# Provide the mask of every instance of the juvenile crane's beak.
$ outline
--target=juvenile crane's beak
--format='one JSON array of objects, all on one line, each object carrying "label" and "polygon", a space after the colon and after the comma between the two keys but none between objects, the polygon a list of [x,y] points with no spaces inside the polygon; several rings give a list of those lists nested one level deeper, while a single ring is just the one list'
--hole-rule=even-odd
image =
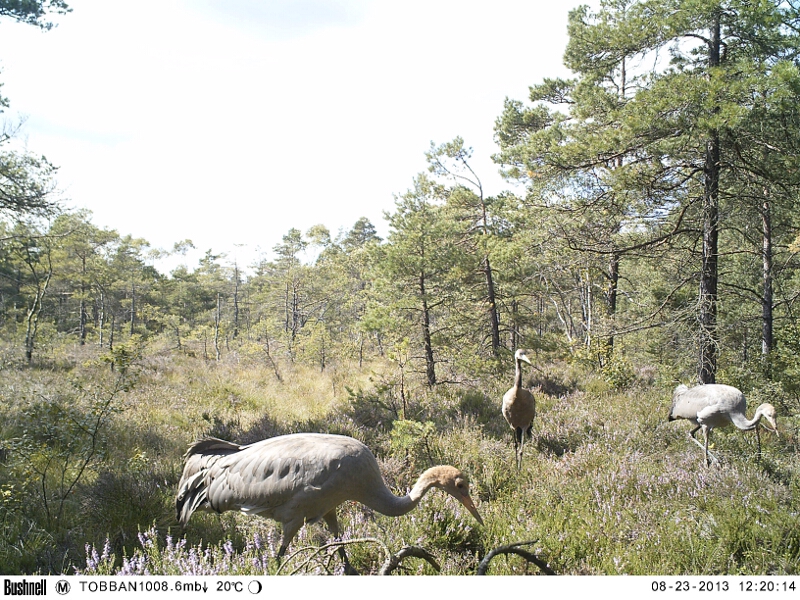
[{"label": "juvenile crane's beak", "polygon": [[[763,410],[763,419],[759,424],[763,426],[766,430],[776,434],[779,438],[780,436],[778,430],[775,411],[774,406],[767,404],[762,406],[758,408]],[[765,420],[771,427],[766,426],[764,423]]]},{"label": "juvenile crane's beak", "polygon": [[482,526],[484,523],[473,502],[471,498],[468,494],[464,494],[466,495],[462,495],[458,498],[460,501],[467,509]]},{"label": "juvenile crane's beak", "polygon": [[767,416],[765,419],[770,423],[771,427],[766,426],[763,422],[761,425],[766,430],[772,433],[776,434],[776,436],[781,437],[775,420]]}]

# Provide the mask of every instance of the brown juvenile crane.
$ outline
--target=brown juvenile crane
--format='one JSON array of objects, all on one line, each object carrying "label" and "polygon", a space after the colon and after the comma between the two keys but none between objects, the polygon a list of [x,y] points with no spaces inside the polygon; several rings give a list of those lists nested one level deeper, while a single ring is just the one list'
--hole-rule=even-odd
[{"label": "brown juvenile crane", "polygon": [[[746,401],[742,392],[734,387],[721,384],[705,384],[689,388],[685,385],[678,386],[673,393],[672,404],[668,420],[685,419],[697,425],[690,432],[691,439],[704,449],[706,464],[710,466],[712,457],[717,464],[719,460],[708,451],[711,429],[733,424],[740,430],[747,431],[755,429],[757,437],[759,458],[761,453],[760,436],[758,426],[762,417],[772,426],[771,431],[778,433],[774,405],[767,403],[761,404],[756,410],[753,420],[746,419]],[[703,429],[704,445],[695,438],[695,434],[699,429]]]},{"label": "brown juvenile crane", "polygon": [[[196,510],[220,512],[235,510],[276,520],[282,525],[282,536],[278,559],[283,556],[289,544],[304,523],[324,520],[335,538],[340,533],[335,509],[346,500],[357,501],[387,516],[400,516],[414,509],[430,488],[437,487],[450,494],[463,504],[479,523],[483,522],[469,494],[469,482],[466,475],[453,466],[435,466],[422,473],[412,490],[404,496],[395,496],[386,486],[373,453],[362,442],[347,436],[311,433],[299,433],[271,438],[245,446],[213,438],[204,439],[191,445],[185,456],[185,465],[176,500],[177,518],[184,526]],[[349,567],[344,549],[339,548],[345,565]]]},{"label": "brown juvenile crane", "polygon": [[526,436],[530,440],[532,436],[532,423],[536,413],[535,398],[533,394],[522,386],[522,371],[521,362],[531,363],[524,350],[518,349],[514,354],[515,366],[515,376],[514,385],[503,395],[502,413],[514,433],[514,440],[517,468],[521,469],[524,440]]}]

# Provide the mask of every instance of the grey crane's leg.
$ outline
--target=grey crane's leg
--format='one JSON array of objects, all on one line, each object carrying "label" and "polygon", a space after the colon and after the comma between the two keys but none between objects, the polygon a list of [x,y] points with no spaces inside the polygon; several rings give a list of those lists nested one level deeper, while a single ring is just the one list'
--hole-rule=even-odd
[{"label": "grey crane's leg", "polygon": [[304,519],[295,519],[292,521],[282,524],[282,535],[280,548],[276,556],[279,564],[284,556],[290,542],[296,535],[304,523]]},{"label": "grey crane's leg", "polygon": [[[326,523],[334,538],[334,539],[339,540],[339,526],[335,508],[322,516]],[[359,575],[359,573],[354,569],[350,563],[344,548],[345,547],[339,545],[338,552],[344,563],[345,575]]]}]

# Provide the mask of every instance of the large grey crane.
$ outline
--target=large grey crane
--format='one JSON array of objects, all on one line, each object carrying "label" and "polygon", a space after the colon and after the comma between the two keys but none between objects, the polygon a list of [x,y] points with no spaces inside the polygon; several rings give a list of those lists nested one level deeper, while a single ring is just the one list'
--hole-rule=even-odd
[{"label": "large grey crane", "polygon": [[[710,465],[711,458],[719,462],[708,450],[711,429],[732,425],[743,431],[756,430],[759,456],[761,451],[760,436],[758,429],[759,423],[763,417],[777,434],[777,427],[774,405],[767,403],[761,404],[756,410],[752,420],[746,418],[746,401],[743,393],[735,387],[721,384],[705,384],[689,388],[685,385],[678,386],[673,393],[672,404],[668,420],[687,419],[696,425],[690,432],[691,439],[705,450],[706,465]],[[704,446],[695,438],[695,434],[700,428],[704,432]]]},{"label": "large grey crane", "polygon": [[531,363],[524,350],[517,349],[514,356],[515,364],[515,374],[514,385],[503,395],[502,413],[514,433],[514,440],[517,468],[521,468],[524,440],[526,436],[530,440],[532,436],[532,423],[536,413],[535,396],[522,386],[522,362]]},{"label": "large grey crane", "polygon": [[[340,533],[335,509],[346,500],[357,501],[387,516],[400,516],[414,509],[431,487],[440,488],[460,501],[479,523],[483,522],[469,494],[469,480],[464,473],[452,466],[435,466],[422,473],[412,490],[404,496],[395,496],[386,486],[375,458],[367,446],[354,438],[338,435],[307,433],[299,433],[271,438],[245,446],[214,438],[205,439],[192,444],[185,455],[185,464],[176,500],[177,518],[185,526],[192,514],[198,510],[221,512],[235,510],[276,520],[282,525],[282,538],[278,558],[283,556],[289,544],[304,523],[323,519],[335,538]],[[345,564],[349,567],[344,550],[340,548]]]}]

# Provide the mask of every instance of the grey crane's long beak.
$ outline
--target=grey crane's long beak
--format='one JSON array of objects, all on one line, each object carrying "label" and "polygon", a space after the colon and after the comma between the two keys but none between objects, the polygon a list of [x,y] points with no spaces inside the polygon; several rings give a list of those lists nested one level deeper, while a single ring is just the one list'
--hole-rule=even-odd
[{"label": "grey crane's long beak", "polygon": [[461,502],[479,523],[483,525],[484,523],[473,502],[469,495],[463,495],[458,498]]}]

